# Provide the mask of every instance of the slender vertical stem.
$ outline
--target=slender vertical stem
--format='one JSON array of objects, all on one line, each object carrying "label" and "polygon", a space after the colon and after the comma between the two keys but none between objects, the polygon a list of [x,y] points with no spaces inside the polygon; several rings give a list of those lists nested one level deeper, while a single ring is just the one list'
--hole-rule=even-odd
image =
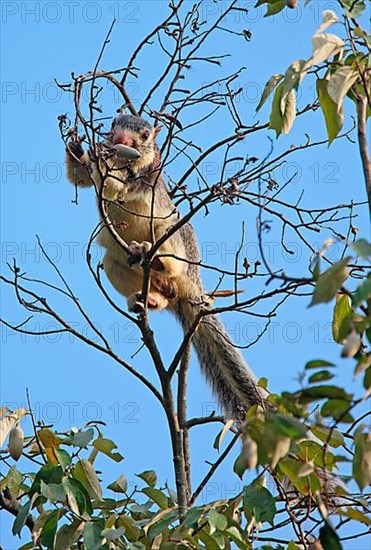
[{"label": "slender vertical stem", "polygon": [[191,469],[190,462],[189,439],[189,429],[187,423],[187,377],[191,354],[191,344],[188,342],[182,356],[178,376],[178,386],[177,405],[179,425],[183,433],[183,450],[185,470],[187,482],[187,501],[190,497],[191,493]]},{"label": "slender vertical stem", "polygon": [[161,385],[163,397],[163,405],[168,423],[172,447],[174,469],[179,511],[180,521],[184,519],[188,506],[188,489],[184,452],[184,440],[183,431],[180,427],[177,412],[175,406],[173,392],[171,386],[171,377],[165,368],[158,348],[153,333],[148,324],[148,320],[145,315],[138,324],[142,333],[143,341],[150,353],[156,369]]},{"label": "slender vertical stem", "polygon": [[174,467],[180,522],[184,519],[186,513],[188,508],[188,500],[187,479],[184,455],[184,437],[183,430],[180,428],[177,414],[175,410],[172,390],[170,380],[167,379],[166,383],[162,385],[165,404],[165,410],[167,417],[171,437],[173,456]]},{"label": "slender vertical stem", "polygon": [[358,135],[358,140],[363,170],[366,186],[367,199],[368,201],[370,214],[371,216],[371,163],[368,150],[367,137],[367,100],[366,96],[362,96],[357,99],[357,113]]}]

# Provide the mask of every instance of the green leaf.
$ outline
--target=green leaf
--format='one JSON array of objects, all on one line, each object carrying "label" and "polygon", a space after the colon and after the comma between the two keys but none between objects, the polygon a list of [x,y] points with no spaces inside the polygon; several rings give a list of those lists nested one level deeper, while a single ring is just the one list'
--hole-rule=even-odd
[{"label": "green leaf", "polygon": [[352,295],[352,302],[354,307],[356,307],[363,302],[364,302],[368,301],[371,297],[371,275],[370,273],[364,281],[363,281]]},{"label": "green leaf", "polygon": [[81,521],[77,521],[70,525],[62,525],[58,531],[56,536],[55,543],[53,550],[70,550],[73,544],[79,537],[79,533],[76,532],[79,527]]},{"label": "green leaf", "polygon": [[316,255],[312,260],[310,264],[310,268],[309,268],[312,274],[315,281],[317,281],[317,280],[320,275],[320,258],[318,254],[316,254]]},{"label": "green leaf", "polygon": [[335,455],[328,450],[324,454],[323,450],[323,446],[316,442],[312,440],[306,440],[299,443],[299,450],[295,457],[299,458],[307,462],[312,461],[315,467],[324,468],[331,471],[335,464]]},{"label": "green leaf", "polygon": [[0,491],[7,487],[11,494],[11,495],[17,497],[19,492],[19,489],[22,483],[23,479],[22,474],[18,470],[16,466],[12,466],[9,470],[5,477],[0,481]]},{"label": "green leaf", "polygon": [[123,527],[117,528],[110,527],[112,528],[108,528],[104,529],[101,533],[101,536],[105,538],[108,542],[119,539],[124,534],[125,530]]},{"label": "green leaf", "polygon": [[42,479],[40,483],[41,494],[45,497],[52,502],[57,502],[66,503],[66,495],[63,487],[59,484],[46,484]]},{"label": "green leaf", "polygon": [[223,532],[215,531],[212,536],[213,538],[216,542],[221,550],[224,550],[225,548],[225,540]]},{"label": "green leaf", "polygon": [[148,470],[136,475],[136,476],[140,478],[144,481],[151,487],[155,487],[155,486],[157,482],[157,476],[154,470]]},{"label": "green leaf", "polygon": [[89,494],[80,481],[76,479],[70,477],[63,479],[62,483],[66,493],[68,504],[70,508],[74,513],[78,515],[83,515],[85,511],[87,514],[92,515],[93,511]]},{"label": "green leaf", "polygon": [[77,433],[74,433],[70,436],[62,440],[61,443],[82,448],[83,448],[87,447],[88,443],[92,440],[94,436],[94,432],[93,428],[89,428],[89,429],[85,431],[81,431]]},{"label": "green leaf", "polygon": [[115,481],[110,484],[107,488],[117,493],[126,493],[127,489],[127,481],[125,476],[124,475],[120,475]]},{"label": "green leaf", "polygon": [[342,550],[342,546],[338,536],[331,526],[327,522],[320,530],[320,541],[324,549],[329,550]]},{"label": "green leaf", "polygon": [[296,115],[296,98],[294,90],[290,91],[285,100],[283,100],[285,90],[282,81],[277,87],[274,96],[270,117],[269,128],[275,130],[277,139],[282,134],[287,134],[290,130],[294,122]]},{"label": "green leaf", "polygon": [[275,15],[282,11],[286,6],[286,0],[269,0],[268,4],[267,11],[263,17],[267,17],[271,15]]},{"label": "green leaf", "polygon": [[247,487],[244,487],[243,494],[243,507],[246,518],[250,520],[253,516],[257,522],[261,522],[268,521],[273,527],[276,510],[276,505],[275,500],[269,490],[255,483]]},{"label": "green leaf", "polygon": [[330,430],[330,428],[323,426],[316,426],[312,425],[310,429],[315,436],[323,442],[327,443],[330,446],[336,448],[344,443],[344,438],[342,434],[337,429]]},{"label": "green leaf", "polygon": [[350,401],[351,397],[351,394],[347,394],[344,389],[337,386],[327,385],[321,385],[309,387],[299,391],[295,394],[302,402],[307,403],[321,399],[328,398],[342,399],[345,400]]},{"label": "green leaf", "polygon": [[54,450],[54,454],[60,465],[64,470],[70,466],[71,464],[71,458],[68,452],[62,449],[56,448]]},{"label": "green leaf", "polygon": [[363,315],[359,314],[355,314],[354,317],[354,327],[355,331],[359,334],[361,334],[366,331],[366,335],[367,337],[367,332],[371,327],[371,317],[367,317]]},{"label": "green leaf", "polygon": [[228,535],[232,542],[233,541],[240,550],[247,550],[252,548],[251,545],[248,540],[242,538],[242,535],[236,526],[230,526],[226,531],[227,537]]},{"label": "green leaf", "polygon": [[149,501],[144,504],[133,504],[130,509],[131,512],[137,514],[143,514],[149,517],[149,515],[148,513],[151,507],[152,507],[152,503]]},{"label": "green leaf", "polygon": [[102,495],[102,491],[99,480],[95,471],[93,467],[89,461],[85,459],[82,459],[77,462],[73,471],[73,477],[82,483],[82,484],[87,491],[90,497],[94,499],[101,499]]},{"label": "green leaf", "polygon": [[303,467],[303,463],[293,458],[287,457],[278,463],[278,469],[285,475],[298,491],[299,491],[304,495],[313,495],[320,490],[321,486],[317,476],[314,472],[308,475],[301,477],[300,475]]},{"label": "green leaf", "polygon": [[335,511],[338,515],[350,518],[360,522],[366,525],[371,525],[371,521],[370,517],[367,516],[358,510],[358,509],[348,507],[345,509],[346,508],[341,508]]},{"label": "green leaf", "polygon": [[281,111],[284,112],[284,106],[291,91],[295,89],[298,91],[299,85],[307,73],[309,68],[308,66],[308,62],[304,60],[296,60],[289,66],[284,76],[283,85],[283,92],[281,102]]},{"label": "green leaf", "polygon": [[[258,446],[258,464],[269,464],[273,469],[282,457],[286,456],[290,449],[292,439],[300,438],[305,436],[307,430],[305,426],[293,418],[287,417],[274,412],[267,412],[265,420],[254,418],[249,419],[246,425],[246,430]],[[237,466],[247,467],[249,458],[242,451],[240,462],[235,464],[235,471]]]},{"label": "green leaf", "polygon": [[243,453],[240,453],[236,459],[233,466],[233,470],[236,475],[241,479],[242,479],[243,475],[247,469],[246,460],[246,459]]},{"label": "green leaf", "polygon": [[117,521],[117,525],[119,526],[123,526],[125,529],[125,533],[126,539],[127,537],[129,541],[136,541],[140,537],[142,532],[141,531],[136,525],[134,520],[129,516],[123,514],[121,515],[120,515]]},{"label": "green leaf", "polygon": [[332,326],[332,332],[334,340],[338,343],[342,343],[343,341],[351,331],[353,318],[353,310],[351,306],[349,297],[346,295],[342,295],[338,299],[334,308]]},{"label": "green leaf", "polygon": [[354,372],[354,376],[356,377],[363,372],[370,366],[371,366],[371,357],[366,356],[362,356],[358,358],[358,362],[355,368]]},{"label": "green leaf", "polygon": [[256,113],[260,110],[279,82],[283,79],[284,75],[280,74],[276,74],[272,76],[271,76],[265,85],[261,98],[258,105],[256,109]]},{"label": "green leaf", "polygon": [[273,422],[273,426],[274,432],[280,435],[289,437],[294,440],[304,437],[307,433],[308,429],[303,423],[298,420],[294,418],[283,415],[279,413],[275,413],[272,415],[268,412],[267,422]]},{"label": "green leaf", "polygon": [[320,359],[316,359],[318,360],[313,360],[307,363],[306,362],[305,369],[308,370],[321,367],[332,367],[336,366],[334,364],[327,361]]},{"label": "green leaf", "polygon": [[208,519],[210,526],[210,534],[214,534],[215,530],[223,531],[227,528],[228,524],[228,521],[226,517],[222,514],[213,509],[211,509],[209,513]]},{"label": "green leaf", "polygon": [[328,80],[324,79],[317,79],[316,83],[318,98],[325,120],[329,144],[329,146],[339,133],[343,126],[344,122],[344,116],[343,109],[338,110],[337,106],[329,94],[328,89]]},{"label": "green leaf", "polygon": [[349,408],[350,403],[348,401],[337,399],[330,399],[322,406],[321,411],[321,415],[326,418],[327,417],[331,417],[335,419],[333,420],[344,422],[353,422],[354,420],[352,416],[347,412]]},{"label": "green leaf", "polygon": [[112,440],[101,437],[99,438],[98,438],[93,442],[93,446],[101,452],[103,453],[115,461],[118,462],[122,461],[124,457],[119,453],[117,452],[111,452],[114,451],[112,450],[117,448],[117,446]]},{"label": "green leaf", "polygon": [[204,513],[204,511],[202,507],[194,507],[187,511],[187,513],[184,522],[184,527],[187,528],[196,528],[198,523],[198,521]]},{"label": "green leaf", "polygon": [[353,460],[353,476],[357,483],[361,491],[371,483],[371,434],[366,434],[362,433],[362,426],[355,432],[355,450]]},{"label": "green leaf", "polygon": [[60,516],[61,510],[56,510],[51,512],[42,529],[41,538],[42,544],[46,546],[49,549],[54,549],[54,545],[58,522]]},{"label": "green leaf", "polygon": [[350,245],[352,249],[356,252],[357,255],[364,259],[370,258],[371,256],[371,244],[364,239],[359,239]]},{"label": "green leaf", "polygon": [[109,547],[105,544],[103,546],[103,540],[101,535],[104,527],[100,522],[96,522],[92,523],[86,523],[83,530],[83,539],[85,548],[91,550],[103,550]]},{"label": "green leaf", "polygon": [[29,492],[29,496],[32,497],[36,493],[41,494],[41,481],[47,484],[60,484],[62,480],[63,476],[63,469],[58,465],[54,463],[48,463],[39,470],[36,475],[33,483],[31,487]]},{"label": "green leaf", "polygon": [[[222,548],[219,543],[216,537],[216,533],[213,534],[215,535],[211,535],[204,529],[202,529],[198,534],[199,539],[204,543],[204,549],[205,548],[209,550],[219,550]],[[198,546],[202,548],[203,548],[203,546]]]},{"label": "green leaf", "polygon": [[338,290],[347,278],[349,274],[347,266],[351,257],[346,257],[335,264],[330,268],[319,276],[313,295],[311,306],[320,303],[326,303],[332,300]]},{"label": "green leaf", "polygon": [[[355,53],[349,53],[343,61],[344,65],[351,66],[355,69],[359,67],[364,68],[362,69],[367,69],[367,59],[363,52],[359,51]],[[353,33],[361,38],[365,38],[367,35],[359,28]],[[360,88],[357,90],[362,91],[363,88]]]},{"label": "green leaf", "polygon": [[363,383],[365,389],[368,390],[371,386],[371,366],[369,366],[366,370]]},{"label": "green leaf", "polygon": [[349,66],[344,66],[336,69],[336,70],[331,76],[328,82],[327,90],[333,102],[336,104],[338,113],[342,110],[343,102],[345,96],[350,88],[359,77],[359,72],[351,67]]},{"label": "green leaf", "polygon": [[335,376],[327,370],[321,370],[311,375],[308,381],[310,383],[320,382],[332,379]]},{"label": "green leaf", "polygon": [[268,389],[268,379],[265,377],[261,377],[260,379],[259,377],[258,383],[257,381],[258,386],[266,390]]},{"label": "green leaf", "polygon": [[20,507],[12,528],[12,533],[15,537],[17,534],[20,538],[20,534],[25,524],[31,508],[33,500],[29,500],[26,504]]},{"label": "green leaf", "polygon": [[144,528],[144,532],[148,532],[150,537],[156,537],[158,534],[162,533],[168,529],[171,523],[172,523],[177,519],[179,519],[178,512],[175,510],[170,511],[166,510],[167,511],[161,511],[154,516],[150,521],[150,522],[146,524]]},{"label": "green leaf", "polygon": [[161,509],[165,510],[168,506],[168,499],[166,495],[160,490],[153,487],[148,487],[141,490],[145,494],[158,505]]},{"label": "green leaf", "polygon": [[366,8],[366,4],[364,0],[358,0],[356,1],[352,0],[348,7],[351,9],[344,10],[347,17],[349,18],[353,18],[355,19],[360,17],[363,12]]}]

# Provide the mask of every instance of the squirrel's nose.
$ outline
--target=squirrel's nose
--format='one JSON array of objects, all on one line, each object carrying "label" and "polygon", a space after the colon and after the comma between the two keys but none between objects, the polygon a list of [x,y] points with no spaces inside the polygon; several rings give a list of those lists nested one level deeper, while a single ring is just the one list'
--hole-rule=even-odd
[{"label": "squirrel's nose", "polygon": [[132,147],[133,145],[133,140],[130,136],[123,134],[119,135],[114,137],[114,145],[119,144],[125,145],[129,147]]}]

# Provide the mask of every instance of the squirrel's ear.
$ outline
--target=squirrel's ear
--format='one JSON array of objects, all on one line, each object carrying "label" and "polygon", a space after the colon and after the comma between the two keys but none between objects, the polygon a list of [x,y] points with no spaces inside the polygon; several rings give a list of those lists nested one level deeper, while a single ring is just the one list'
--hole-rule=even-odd
[{"label": "squirrel's ear", "polygon": [[154,137],[156,138],[159,133],[163,127],[164,126],[160,125],[156,127],[155,126],[154,133]]}]

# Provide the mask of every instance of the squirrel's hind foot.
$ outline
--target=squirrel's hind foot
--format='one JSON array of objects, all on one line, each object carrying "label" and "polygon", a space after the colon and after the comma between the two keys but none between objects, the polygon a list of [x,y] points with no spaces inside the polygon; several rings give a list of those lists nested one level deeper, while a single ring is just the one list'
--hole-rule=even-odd
[{"label": "squirrel's hind foot", "polygon": [[[138,314],[142,314],[145,312],[145,308],[141,292],[137,292],[128,297],[128,307],[129,311]],[[168,304],[168,300],[159,294],[149,293],[147,299],[147,308],[150,310],[160,310],[166,308]]]}]

